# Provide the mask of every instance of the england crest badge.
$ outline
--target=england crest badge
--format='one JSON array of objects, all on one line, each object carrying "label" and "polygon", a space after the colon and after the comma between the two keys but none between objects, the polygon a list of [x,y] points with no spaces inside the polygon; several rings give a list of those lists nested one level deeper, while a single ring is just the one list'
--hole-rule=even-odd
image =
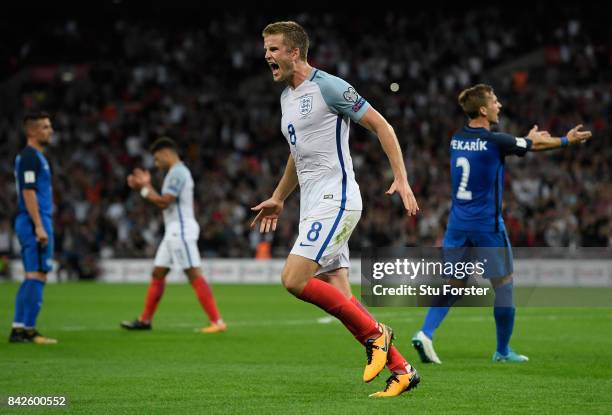
[{"label": "england crest badge", "polygon": [[300,116],[304,117],[305,116],[309,114],[312,110],[313,102],[313,96],[311,95],[306,95],[301,97],[300,96],[299,106]]}]

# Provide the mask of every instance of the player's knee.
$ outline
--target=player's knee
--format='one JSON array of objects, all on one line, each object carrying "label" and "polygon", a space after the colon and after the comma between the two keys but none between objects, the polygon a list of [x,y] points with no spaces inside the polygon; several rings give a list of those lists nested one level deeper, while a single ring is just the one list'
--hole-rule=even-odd
[{"label": "player's knee", "polygon": [[184,272],[190,282],[192,282],[202,276],[202,273],[200,269],[196,267],[194,267],[190,268],[184,269]]},{"label": "player's knee", "polygon": [[37,272],[34,272],[30,273],[26,273],[26,279],[32,279],[41,281],[46,283],[47,281],[47,274],[45,273]]},{"label": "player's knee", "polygon": [[157,279],[161,279],[165,278],[166,274],[166,272],[162,270],[156,269],[154,269],[152,274],[152,278]]},{"label": "player's knee", "polygon": [[294,280],[289,272],[285,270],[284,269],[281,275],[281,281],[284,287],[290,292],[294,285]]},{"label": "player's knee", "polygon": [[513,276],[514,275],[510,274],[506,276],[501,278],[499,278],[491,279],[491,282],[494,288],[500,287],[508,284],[513,283]]},{"label": "player's knee", "polygon": [[283,270],[281,276],[281,280],[284,287],[291,293],[296,296],[298,296],[304,288],[305,284],[301,282],[299,278],[289,271]]}]

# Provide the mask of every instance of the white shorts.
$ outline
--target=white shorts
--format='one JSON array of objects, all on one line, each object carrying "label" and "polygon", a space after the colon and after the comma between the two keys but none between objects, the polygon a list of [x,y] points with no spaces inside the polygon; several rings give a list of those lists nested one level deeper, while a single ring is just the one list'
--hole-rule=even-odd
[{"label": "white shorts", "polygon": [[201,263],[200,255],[197,244],[197,239],[186,240],[171,238],[164,238],[159,246],[155,258],[154,263],[155,267],[189,269],[187,268],[199,267]]},{"label": "white shorts", "polygon": [[343,210],[336,206],[322,203],[309,213],[307,217],[301,219],[299,225],[299,235],[290,253],[314,260],[320,265],[317,275],[340,268],[348,268],[350,264],[349,257],[348,241],[361,216],[361,210]]}]

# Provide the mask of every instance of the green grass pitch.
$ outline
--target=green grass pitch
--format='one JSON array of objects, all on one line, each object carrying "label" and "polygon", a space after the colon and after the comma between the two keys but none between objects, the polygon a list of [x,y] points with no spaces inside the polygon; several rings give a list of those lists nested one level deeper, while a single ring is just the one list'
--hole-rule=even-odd
[{"label": "green grass pitch", "polygon": [[[361,382],[365,353],[338,321],[318,320],[326,315],[314,306],[300,302],[276,286],[217,285],[213,288],[230,331],[219,335],[202,335],[193,331],[207,322],[188,284],[169,285],[157,312],[153,332],[126,332],[119,329],[119,321],[136,317],[142,308],[146,285],[70,284],[48,284],[39,324],[40,331],[61,341],[57,346],[9,344],[6,338],[0,342],[0,396],[67,396],[70,405],[63,409],[11,409],[0,405],[0,413],[159,414],[206,414],[211,413],[252,414],[332,414],[425,413],[456,414],[571,414],[612,413],[612,308],[519,308],[512,346],[532,359],[523,365],[493,364],[489,361],[495,346],[494,325],[490,309],[453,309],[435,337],[437,350],[444,363],[440,366],[422,365],[411,347],[410,338],[420,325],[426,310],[417,308],[378,308],[373,311],[380,320],[389,323],[398,334],[397,346],[420,371],[423,380],[417,389],[391,400],[371,400],[367,395],[383,387],[387,371],[370,384]],[[0,318],[8,336],[17,284],[0,284]]]}]

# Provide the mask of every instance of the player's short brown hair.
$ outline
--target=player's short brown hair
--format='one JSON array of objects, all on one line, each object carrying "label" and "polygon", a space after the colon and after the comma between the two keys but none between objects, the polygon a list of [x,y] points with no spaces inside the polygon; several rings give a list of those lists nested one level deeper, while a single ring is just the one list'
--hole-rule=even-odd
[{"label": "player's short brown hair", "polygon": [[480,113],[480,108],[487,105],[487,100],[493,92],[493,88],[489,85],[485,84],[478,84],[462,91],[461,92],[458,97],[458,102],[467,116],[471,119],[479,118]]},{"label": "player's short brown hair", "polygon": [[309,39],[305,30],[301,25],[294,21],[278,21],[270,24],[265,27],[262,33],[263,37],[270,35],[283,34],[284,43],[292,49],[297,48],[300,50],[300,59],[306,62],[309,45]]},{"label": "player's short brown hair", "polygon": [[34,122],[45,119],[49,119],[51,118],[49,114],[49,113],[42,111],[38,112],[29,112],[24,115],[23,122],[23,126],[24,130],[27,130],[32,124]]},{"label": "player's short brown hair", "polygon": [[169,149],[178,154],[178,147],[175,141],[168,137],[160,137],[154,141],[151,145],[149,149],[152,154],[158,151],[165,149]]}]

